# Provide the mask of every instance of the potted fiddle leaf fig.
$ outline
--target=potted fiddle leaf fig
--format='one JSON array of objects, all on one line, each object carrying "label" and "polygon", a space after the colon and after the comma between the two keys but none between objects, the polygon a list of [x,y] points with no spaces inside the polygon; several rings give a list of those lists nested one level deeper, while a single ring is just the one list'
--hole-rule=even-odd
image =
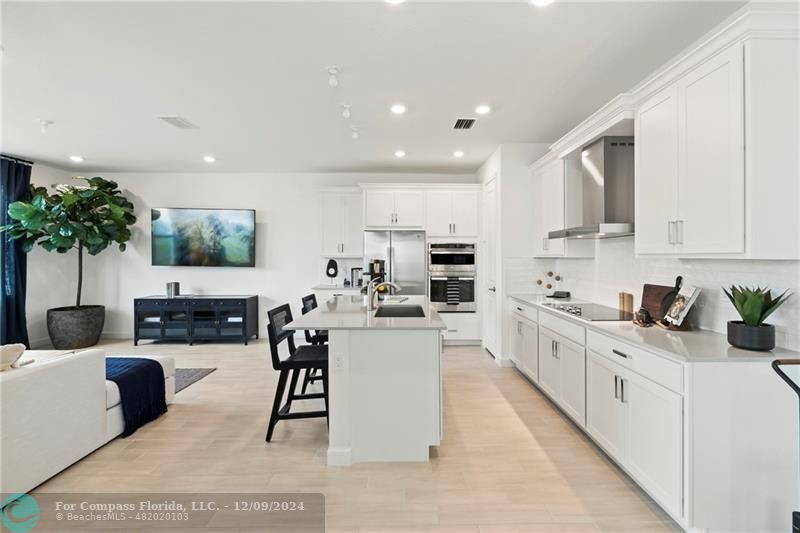
[{"label": "potted fiddle leaf fig", "polygon": [[729,290],[723,290],[741,317],[742,321],[728,321],[728,342],[735,347],[751,350],[767,351],[775,348],[775,329],[773,325],[766,324],[765,320],[792,295],[787,290],[774,299],[769,288],[754,288],[735,286],[731,286]]},{"label": "potted fiddle leaf fig", "polygon": [[76,177],[87,185],[56,185],[52,194],[44,187],[30,187],[30,201],[17,201],[9,205],[8,213],[13,222],[0,228],[12,239],[21,241],[23,251],[30,252],[36,244],[49,252],[66,253],[73,249],[77,251],[78,272],[76,301],[74,306],[54,308],[47,311],[47,321],[48,333],[55,349],[74,349],[92,346],[98,342],[104,325],[105,307],[101,305],[85,305],[81,302],[84,252],[94,257],[116,242],[120,251],[124,251],[131,235],[130,226],[136,222],[133,204],[121,194],[116,182],[97,177],[88,178]]}]

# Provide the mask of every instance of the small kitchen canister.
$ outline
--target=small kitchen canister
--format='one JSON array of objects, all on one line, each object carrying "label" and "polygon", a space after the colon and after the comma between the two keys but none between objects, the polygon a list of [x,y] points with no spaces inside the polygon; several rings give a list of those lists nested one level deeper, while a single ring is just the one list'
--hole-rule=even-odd
[{"label": "small kitchen canister", "polygon": [[168,298],[174,298],[180,295],[180,282],[168,282],[166,285],[166,293]]}]

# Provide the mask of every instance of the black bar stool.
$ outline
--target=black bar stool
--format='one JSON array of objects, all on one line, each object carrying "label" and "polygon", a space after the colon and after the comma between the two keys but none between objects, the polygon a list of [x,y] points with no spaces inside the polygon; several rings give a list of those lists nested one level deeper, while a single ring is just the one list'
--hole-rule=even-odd
[{"label": "black bar stool", "polygon": [[[328,417],[328,347],[323,345],[308,345],[296,347],[294,340],[294,331],[284,330],[284,326],[292,322],[293,318],[288,303],[268,311],[268,332],[273,368],[280,373],[265,440],[271,441],[274,428],[279,420]],[[304,394],[296,395],[295,391],[301,370],[320,372],[323,389],[323,393]],[[293,400],[307,400],[309,399],[324,399],[325,410],[290,413]],[[284,360],[280,359],[279,346],[285,339],[288,343],[289,357]],[[286,403],[280,407],[290,374],[291,378]]]},{"label": "black bar stool", "polygon": [[[327,330],[316,330],[312,333],[309,329],[304,331],[306,340],[309,344],[316,345],[326,344],[329,338]],[[312,368],[305,371],[301,393],[305,393],[309,384],[313,383],[321,379],[321,375],[317,374]],[[305,314],[318,307],[317,301],[314,293],[306,296],[302,297],[302,313]]]}]

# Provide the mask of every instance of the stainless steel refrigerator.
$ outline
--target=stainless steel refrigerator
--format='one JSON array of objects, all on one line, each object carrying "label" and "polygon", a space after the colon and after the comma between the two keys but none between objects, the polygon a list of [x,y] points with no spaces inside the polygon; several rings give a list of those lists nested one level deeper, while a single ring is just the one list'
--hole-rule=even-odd
[{"label": "stainless steel refrigerator", "polygon": [[427,295],[427,282],[425,231],[364,231],[364,274],[370,272],[370,264],[375,260],[385,261],[385,280],[394,282],[402,288],[401,295]]}]

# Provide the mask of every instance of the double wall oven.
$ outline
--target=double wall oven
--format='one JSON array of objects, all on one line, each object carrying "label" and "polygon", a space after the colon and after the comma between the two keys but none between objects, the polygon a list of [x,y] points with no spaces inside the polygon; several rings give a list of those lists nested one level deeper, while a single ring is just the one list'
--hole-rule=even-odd
[{"label": "double wall oven", "polygon": [[460,243],[430,243],[428,267],[429,275],[429,290],[430,300],[435,309],[440,312],[456,312],[473,313],[477,310],[475,298],[476,276],[476,249],[474,244]]}]

